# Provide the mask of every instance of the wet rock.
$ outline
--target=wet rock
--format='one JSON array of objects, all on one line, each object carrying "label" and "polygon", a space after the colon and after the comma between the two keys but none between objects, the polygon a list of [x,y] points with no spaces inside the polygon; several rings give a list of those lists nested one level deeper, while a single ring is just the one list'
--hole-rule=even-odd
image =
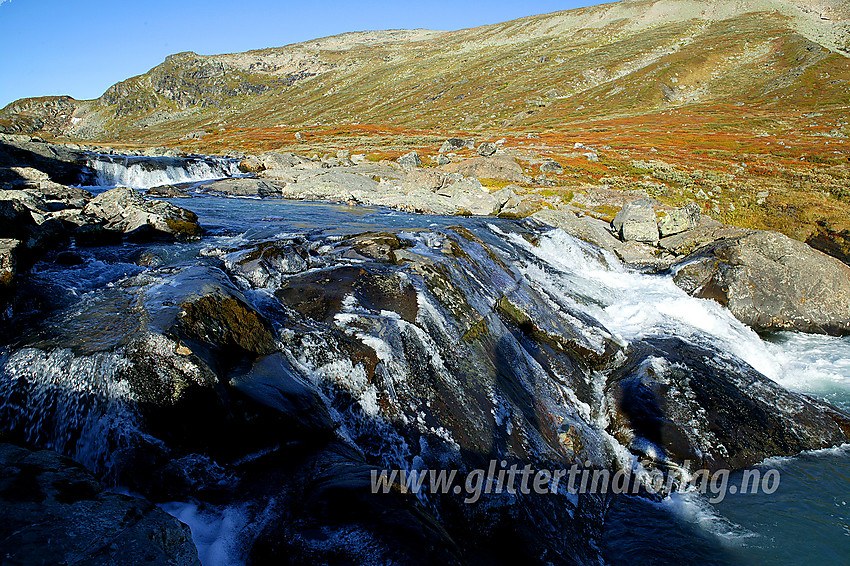
[{"label": "wet rock", "polygon": [[187,198],[193,196],[181,188],[171,185],[162,185],[164,186],[153,187],[147,190],[146,196],[152,196],[163,198]]},{"label": "wet rock", "polygon": [[850,431],[850,416],[827,404],[786,390],[741,361],[727,356],[718,351],[686,342],[678,338],[652,338],[633,345],[626,363],[610,375],[606,389],[612,413],[609,431],[623,444],[644,459],[664,468],[666,459],[680,465],[690,460],[690,469],[738,469],[754,465],[771,455],[794,455],[801,451],[833,446],[846,442]]},{"label": "wet rock", "polygon": [[45,450],[35,452],[8,444],[0,444],[0,510],[4,518],[0,531],[0,551],[6,564],[61,564],[80,563],[117,566],[153,563],[176,566],[199,565],[198,556],[188,527],[144,499],[104,491],[99,482],[81,466],[53,452]]},{"label": "wet rock", "polygon": [[480,144],[477,150],[478,154],[484,157],[488,157],[494,155],[499,147],[495,144],[490,142],[485,142]]},{"label": "wet rock", "polygon": [[352,246],[360,254],[371,259],[393,263],[397,261],[396,251],[405,248],[413,246],[410,242],[401,239],[395,234],[388,232],[382,233],[367,233],[354,236],[350,240]]},{"label": "wet rock", "polygon": [[737,238],[720,240],[704,247],[685,259],[673,279],[677,284],[694,296],[714,299],[726,306],[736,318],[758,330],[792,330],[843,335],[850,333],[850,268],[838,260],[781,234],[772,232],[757,232]]},{"label": "wet rock", "polygon": [[420,158],[417,152],[413,151],[403,155],[397,159],[397,163],[402,166],[407,167],[420,167],[422,163]]},{"label": "wet rock", "polygon": [[206,344],[213,345],[226,352],[228,356],[238,356],[245,355],[258,356],[270,354],[274,351],[274,336],[268,322],[238,297],[210,294],[183,303],[179,326],[182,334],[189,339]]},{"label": "wet rock", "polygon": [[329,270],[307,274],[289,279],[275,294],[279,300],[299,313],[318,321],[332,322],[335,315],[343,311],[343,302],[348,295],[352,295],[361,306],[378,314],[382,311],[392,311],[408,322],[413,322],[418,312],[418,303],[415,289],[391,272],[375,268],[345,266]]},{"label": "wet rock", "polygon": [[681,233],[696,228],[700,223],[700,212],[699,205],[695,203],[691,203],[685,207],[664,211],[659,211],[657,223],[661,238]]},{"label": "wet rock", "polygon": [[274,241],[261,243],[246,251],[234,254],[226,259],[227,266],[233,273],[246,279],[256,287],[278,287],[281,283],[282,277],[307,270],[311,264],[311,258],[304,248],[285,241]]},{"label": "wet rock", "polygon": [[659,234],[653,201],[649,199],[642,199],[627,203],[615,217],[612,223],[614,229],[623,241],[636,241],[655,244],[659,241]]},{"label": "wet rock", "polygon": [[163,201],[147,201],[136,190],[124,187],[120,187],[102,193],[88,203],[83,212],[88,215],[98,218],[104,225],[104,230],[122,233],[127,236],[141,239],[160,236],[179,237],[189,237],[201,235],[202,230],[198,224],[198,218],[194,213]]}]

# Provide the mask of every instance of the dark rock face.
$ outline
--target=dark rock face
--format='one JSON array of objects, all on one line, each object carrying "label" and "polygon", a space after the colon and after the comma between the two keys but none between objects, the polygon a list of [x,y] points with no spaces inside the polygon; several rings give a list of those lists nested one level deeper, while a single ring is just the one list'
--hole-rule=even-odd
[{"label": "dark rock face", "polygon": [[845,442],[850,432],[850,417],[821,402],[786,390],[740,361],[725,357],[722,353],[673,338],[645,340],[630,351],[627,361],[609,376],[607,388],[612,414],[611,432],[625,445],[651,462],[664,466],[667,461],[680,465],[689,460],[691,469],[738,469],[753,465],[772,455],[793,455],[812,448],[833,446]]},{"label": "dark rock face", "polygon": [[677,284],[694,296],[714,299],[729,308],[736,318],[758,330],[793,330],[833,334],[850,334],[850,267],[802,243],[773,232],[757,232],[738,238],[720,240],[697,251],[683,261],[674,278]]},{"label": "dark rock face", "polygon": [[82,563],[100,565],[162,564],[172,566],[187,566],[200,564],[188,527],[145,500],[103,491],[98,481],[81,466],[53,452],[45,450],[35,452],[9,444],[0,444],[0,513],[4,514],[0,529],[0,548],[5,564],[15,565]]}]

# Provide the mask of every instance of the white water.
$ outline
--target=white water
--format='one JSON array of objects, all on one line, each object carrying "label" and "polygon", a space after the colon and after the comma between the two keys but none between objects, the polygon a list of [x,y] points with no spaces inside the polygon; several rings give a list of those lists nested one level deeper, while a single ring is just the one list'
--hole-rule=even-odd
[{"label": "white water", "polygon": [[578,294],[589,300],[578,307],[589,312],[625,341],[634,341],[650,336],[674,336],[697,343],[708,341],[722,351],[735,355],[769,378],[792,390],[823,395],[850,391],[850,337],[836,337],[788,332],[779,334],[770,342],[764,340],[754,331],[733,317],[729,311],[713,300],[693,298],[674,284],[670,276],[641,274],[624,269],[613,256],[602,254],[594,247],[570,236],[561,230],[554,230],[542,237],[538,246],[533,246],[516,234],[507,235],[515,245],[520,246],[556,270],[557,275],[534,264],[520,265],[520,271],[539,288],[550,294],[561,297]]},{"label": "white water", "polygon": [[133,157],[100,155],[89,159],[88,164],[96,173],[96,186],[124,186],[139,189],[146,189],[159,186],[204,181],[241,175],[238,169],[236,160],[216,158],[190,159]]}]

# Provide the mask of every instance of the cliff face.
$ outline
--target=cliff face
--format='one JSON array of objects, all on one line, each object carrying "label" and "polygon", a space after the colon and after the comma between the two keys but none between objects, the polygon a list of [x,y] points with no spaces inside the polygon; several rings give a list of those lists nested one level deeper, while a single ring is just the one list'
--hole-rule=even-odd
[{"label": "cliff face", "polygon": [[351,33],[289,46],[237,54],[202,56],[190,52],[173,55],[149,72],[114,85],[96,101],[76,101],[67,97],[18,101],[0,111],[0,130],[10,133],[43,131],[80,138],[109,137],[149,140],[174,138],[176,133],[191,128],[296,126],[359,122],[434,129],[556,126],[567,118],[638,114],[686,105],[728,103],[809,109],[850,102],[844,79],[850,74],[848,7],[834,0],[795,4],[784,0],[707,1],[699,0],[628,0],[617,3],[526,18],[501,24],[451,32],[401,31]]}]

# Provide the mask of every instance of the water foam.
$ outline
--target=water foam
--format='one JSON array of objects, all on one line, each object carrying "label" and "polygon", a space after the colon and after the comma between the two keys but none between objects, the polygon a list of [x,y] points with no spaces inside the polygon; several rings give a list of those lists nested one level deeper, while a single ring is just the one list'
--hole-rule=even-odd
[{"label": "water foam", "polygon": [[240,175],[236,160],[216,158],[186,158],[140,157],[99,155],[88,159],[88,165],[96,172],[96,186],[124,186],[139,189],[146,189],[159,186],[218,179]]}]

